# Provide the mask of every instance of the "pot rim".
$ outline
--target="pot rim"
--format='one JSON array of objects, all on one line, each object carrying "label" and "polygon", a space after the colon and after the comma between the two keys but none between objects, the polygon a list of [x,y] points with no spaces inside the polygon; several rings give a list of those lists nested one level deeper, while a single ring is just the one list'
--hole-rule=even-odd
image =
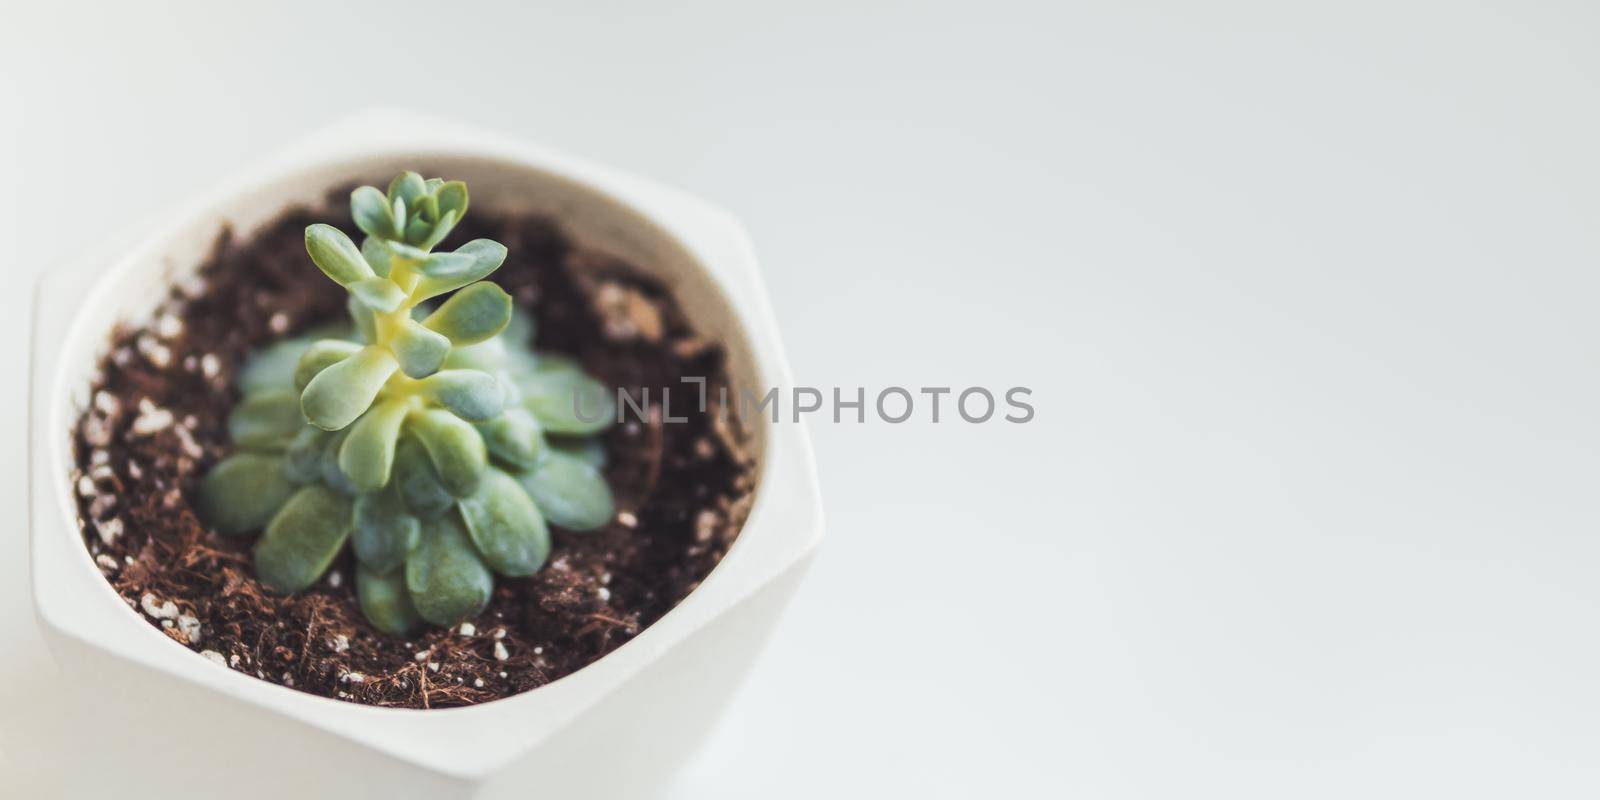
[{"label": "pot rim", "polygon": [[754,504],[737,540],[698,588],[639,635],[591,664],[537,689],[482,704],[446,709],[398,709],[362,705],[301,692],[217,665],[173,641],[138,616],[105,580],[82,542],[71,480],[70,438],[87,387],[74,380],[68,354],[103,353],[112,320],[95,312],[110,305],[114,286],[184,237],[216,235],[215,212],[227,202],[312,172],[394,157],[482,159],[551,175],[620,205],[680,247],[721,293],[763,387],[789,387],[793,382],[749,239],[734,218],[704,201],[620,171],[515,139],[405,112],[377,110],[351,116],[235,178],[126,247],[111,245],[66,267],[45,272],[35,295],[30,407],[30,538],[33,604],[46,630],[106,651],[118,669],[145,668],[198,685],[267,712],[278,713],[439,773],[466,778],[482,777],[552,736],[633,675],[727,611],[791,570],[801,568],[821,542],[822,512],[810,442],[803,423],[774,423],[763,415],[754,434],[761,439]]}]

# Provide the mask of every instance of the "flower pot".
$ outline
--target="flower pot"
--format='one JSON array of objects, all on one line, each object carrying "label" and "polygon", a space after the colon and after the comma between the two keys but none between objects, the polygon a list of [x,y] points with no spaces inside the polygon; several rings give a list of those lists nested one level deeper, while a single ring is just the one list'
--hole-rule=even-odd
[{"label": "flower pot", "polygon": [[51,271],[39,286],[35,309],[30,418],[32,590],[41,628],[71,690],[72,748],[83,764],[61,776],[69,796],[285,798],[298,796],[509,797],[637,797],[665,780],[705,736],[795,589],[821,538],[821,512],[809,443],[802,425],[749,419],[757,471],[756,502],[735,544],[702,584],[665,616],[609,655],[545,687],[464,709],[412,710],[367,707],[302,693],[230,670],[175,644],[146,622],[106,583],[82,541],[73,494],[71,429],[86,405],[94,371],[116,323],[145,320],[166,291],[200,264],[224,224],[245,235],[281,210],[357,182],[376,182],[409,167],[465,179],[479,207],[550,214],[584,247],[629,259],[666,283],[701,333],[725,346],[730,380],[738,387],[787,386],[791,380],[750,244],[734,219],[699,200],[602,166],[513,141],[406,115],[383,113],[358,117],[321,134],[129,244],[110,242],[98,254]]}]

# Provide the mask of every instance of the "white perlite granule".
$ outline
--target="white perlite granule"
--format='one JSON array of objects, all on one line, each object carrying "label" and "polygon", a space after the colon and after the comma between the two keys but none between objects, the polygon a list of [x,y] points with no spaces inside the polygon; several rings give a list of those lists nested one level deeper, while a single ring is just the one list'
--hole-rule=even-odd
[{"label": "white perlite granule", "polygon": [[140,413],[130,425],[130,432],[137,436],[148,436],[170,427],[174,421],[174,416],[171,411],[157,406],[147,398],[142,398],[139,403]]},{"label": "white perlite granule", "polygon": [[124,532],[124,522],[119,518],[114,517],[106,520],[95,522],[96,531],[102,542],[109,546]]},{"label": "white perlite granule", "polygon": [[173,314],[165,313],[158,318],[155,325],[155,332],[163,339],[173,339],[183,331],[183,325],[180,319]]},{"label": "white perlite granule", "polygon": [[175,603],[169,600],[160,602],[152,593],[145,593],[140,600],[140,605],[144,613],[155,619],[162,620],[169,620],[177,618],[179,614],[179,610]]},{"label": "white perlite granule", "polygon": [[177,630],[187,644],[192,646],[199,644],[202,638],[201,624],[197,618],[189,614],[180,614],[177,618]]},{"label": "white perlite granule", "polygon": [[153,337],[146,335],[138,338],[135,343],[136,349],[145,360],[158,369],[164,369],[170,365],[172,360],[172,354],[170,348]]}]

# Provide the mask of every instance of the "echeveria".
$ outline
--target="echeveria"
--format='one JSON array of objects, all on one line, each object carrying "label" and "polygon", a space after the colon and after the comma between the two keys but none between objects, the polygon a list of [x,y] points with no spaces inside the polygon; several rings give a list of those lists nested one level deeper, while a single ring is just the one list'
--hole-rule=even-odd
[{"label": "echeveria", "polygon": [[[505,261],[506,247],[487,239],[472,240],[449,252],[433,252],[468,209],[467,186],[405,172],[384,191],[363,186],[351,194],[353,216],[365,237],[359,248],[344,232],[323,223],[306,228],[306,248],[314,264],[348,291],[353,330],[345,337],[277,341],[253,355],[235,380],[243,397],[227,421],[236,452],[215,466],[201,484],[198,511],[217,532],[231,536],[263,531],[254,548],[257,574],[268,589],[298,593],[318,581],[348,543],[357,558],[357,594],[364,613],[377,628],[399,636],[421,621],[448,627],[478,613],[489,600],[494,575],[528,576],[542,567],[551,549],[547,522],[574,531],[602,527],[614,510],[593,437],[608,425],[613,415],[599,384],[568,359],[532,351],[532,326],[501,288],[483,280]],[[581,394],[584,414],[574,413]]]}]

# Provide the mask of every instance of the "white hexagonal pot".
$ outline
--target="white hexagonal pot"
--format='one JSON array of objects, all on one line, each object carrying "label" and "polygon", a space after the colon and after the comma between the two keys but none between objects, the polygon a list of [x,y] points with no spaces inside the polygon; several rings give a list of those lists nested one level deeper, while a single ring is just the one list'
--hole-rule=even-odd
[{"label": "white hexagonal pot", "polygon": [[302,693],[223,668],[170,641],[119,598],[96,569],[81,539],[72,495],[70,435],[115,322],[143,320],[172,284],[200,265],[225,223],[246,234],[291,204],[314,201],[349,182],[380,182],[405,167],[467,180],[477,207],[549,212],[584,246],[618,255],[664,278],[699,331],[726,344],[734,386],[790,386],[790,376],[750,244],[734,219],[699,200],[605,167],[514,141],[403,114],[374,113],[339,124],[124,247],[114,243],[43,278],[36,300],[30,416],[32,581],[36,613],[79,709],[71,743],[83,766],[63,774],[67,796],[285,798],[308,797],[633,797],[660,785],[704,738],[799,582],[821,536],[821,510],[808,438],[801,426],[760,421],[753,433],[759,467],[756,505],[733,548],[697,590],[639,636],[593,664],[535,691],[472,707],[424,711],[359,706]]}]

